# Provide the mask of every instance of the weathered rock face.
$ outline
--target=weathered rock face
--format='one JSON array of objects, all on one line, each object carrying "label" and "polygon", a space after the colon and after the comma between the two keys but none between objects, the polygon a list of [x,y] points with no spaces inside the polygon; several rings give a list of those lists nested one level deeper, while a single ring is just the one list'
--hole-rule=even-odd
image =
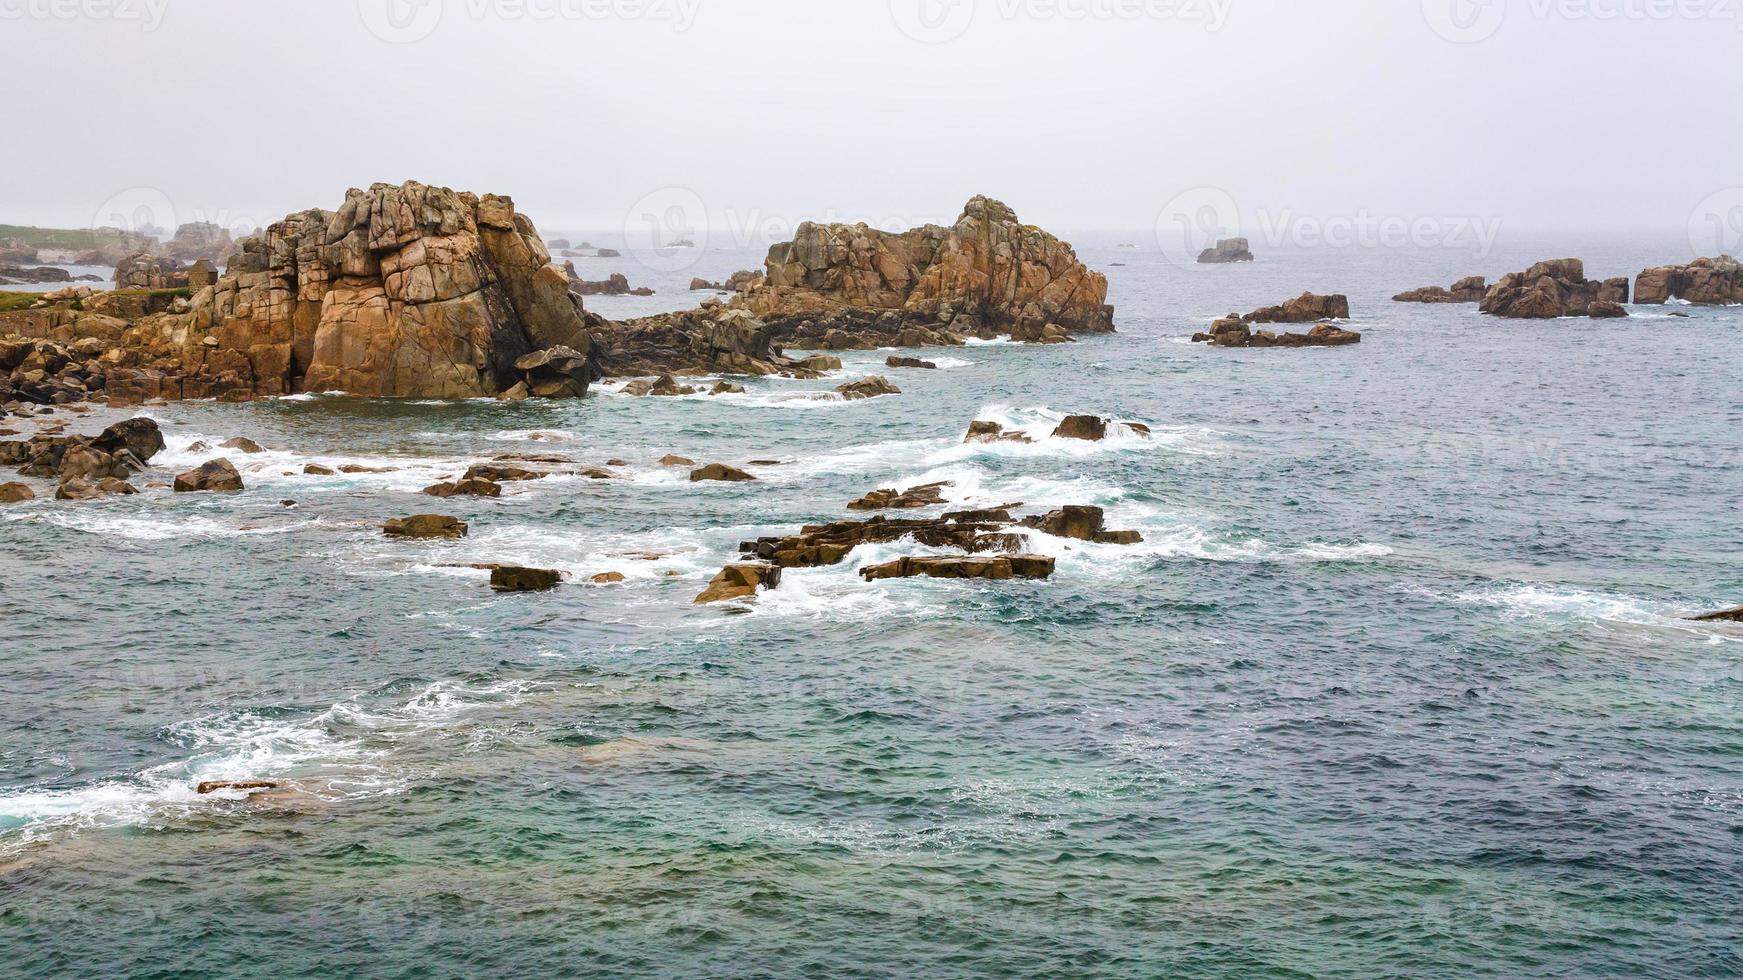
[{"label": "weathered rock face", "polygon": [[1400,302],[1435,304],[1480,303],[1488,292],[1488,286],[1485,276],[1470,276],[1455,282],[1450,289],[1438,286],[1429,286],[1395,295],[1393,301]]},{"label": "weathered rock face", "polygon": [[1546,319],[1588,315],[1595,303],[1622,304],[1629,300],[1629,282],[1624,278],[1615,278],[1600,282],[1585,279],[1583,262],[1577,258],[1539,262],[1524,273],[1507,274],[1485,296],[1479,309],[1482,313],[1506,318],[1529,319]]},{"label": "weathered rock face", "polygon": [[1056,558],[1032,555],[1002,555],[991,557],[903,557],[887,563],[863,568],[859,572],[867,582],[899,578],[925,577],[951,579],[981,579],[1001,581],[1019,578],[1039,580],[1050,578],[1056,567]]},{"label": "weathered rock face", "polygon": [[1347,297],[1341,294],[1321,296],[1306,291],[1299,297],[1288,301],[1280,306],[1262,308],[1240,318],[1248,323],[1282,323],[1291,324],[1333,319],[1349,319],[1350,309]]},{"label": "weathered rock face", "polygon": [[220,458],[206,463],[195,469],[176,476],[173,487],[176,492],[234,492],[244,490],[244,485],[239,473],[229,460]]},{"label": "weathered rock face", "polygon": [[1636,279],[1635,302],[1642,304],[1660,305],[1674,298],[1698,305],[1718,305],[1743,304],[1743,264],[1728,255],[1712,258],[1703,258],[1687,265],[1659,267],[1646,270]]},{"label": "weathered rock face", "polygon": [[560,585],[563,577],[559,570],[538,569],[510,566],[499,566],[491,570],[491,586],[494,591],[507,593],[548,591]]},{"label": "weathered rock face", "polygon": [[1255,257],[1251,251],[1249,240],[1245,238],[1222,239],[1212,248],[1203,250],[1196,261],[1201,264],[1221,264],[1254,261]]},{"label": "weathered rock face", "polygon": [[584,296],[595,295],[621,296],[625,295],[648,296],[654,295],[654,291],[648,287],[632,288],[626,276],[621,273],[611,273],[606,280],[590,281],[583,279],[576,270],[572,261],[564,261],[563,266],[565,274],[568,278],[571,291]]},{"label": "weathered rock face", "polygon": [[724,464],[714,463],[694,470],[690,475],[690,482],[744,482],[755,481],[756,477],[742,470]]},{"label": "weathered rock face", "polygon": [[113,274],[116,290],[139,289],[162,289],[186,287],[188,283],[188,272],[179,261],[171,257],[157,255],[145,249],[128,255],[117,265]]},{"label": "weathered rock face", "polygon": [[896,330],[910,326],[977,336],[983,331],[1009,332],[1018,340],[1038,339],[1050,324],[1064,332],[1107,332],[1113,330],[1113,310],[1106,304],[1107,280],[1080,263],[1070,245],[1035,227],[1022,225],[1009,207],[988,197],[975,197],[951,228],[930,225],[894,235],[863,225],[801,223],[793,241],[774,246],[767,255],[765,280],[743,291],[733,302],[777,324],[783,333],[803,321],[826,319],[852,310],[862,314],[897,313]]},{"label": "weathered rock face", "polygon": [[221,226],[211,222],[194,222],[180,225],[171,239],[162,246],[162,252],[171,258],[185,262],[192,262],[201,258],[221,259],[230,254],[234,245],[230,232]]},{"label": "weathered rock face", "polygon": [[756,563],[727,565],[711,582],[707,589],[694,600],[695,604],[707,604],[755,597],[759,588],[777,588],[781,579],[782,569],[778,566]]},{"label": "weathered rock face", "polygon": [[762,278],[762,273],[750,270],[739,270],[722,282],[714,282],[700,278],[693,278],[688,289],[694,291],[708,290],[726,292],[736,292],[748,288]]},{"label": "weathered rock face", "polygon": [[[198,397],[342,390],[365,396],[468,397],[498,395],[525,380],[515,362],[535,352],[564,346],[587,360],[592,352],[588,320],[563,271],[554,266],[532,223],[505,197],[467,193],[410,182],[350,191],[338,212],[311,210],[293,214],[239,245],[218,283],[194,296],[190,312],[145,319],[126,335],[137,375],[122,386],[143,397]],[[585,390],[584,376],[563,391]]]},{"label": "weathered rock face", "polygon": [[899,388],[882,376],[873,375],[856,381],[843,384],[835,389],[847,401],[860,400],[901,393]]},{"label": "weathered rock face", "polygon": [[599,367],[606,376],[623,377],[667,374],[693,369],[713,373],[759,375],[785,374],[800,377],[814,377],[821,371],[788,358],[773,344],[773,332],[763,320],[745,310],[713,305],[695,310],[618,322],[599,322],[594,325]]}]

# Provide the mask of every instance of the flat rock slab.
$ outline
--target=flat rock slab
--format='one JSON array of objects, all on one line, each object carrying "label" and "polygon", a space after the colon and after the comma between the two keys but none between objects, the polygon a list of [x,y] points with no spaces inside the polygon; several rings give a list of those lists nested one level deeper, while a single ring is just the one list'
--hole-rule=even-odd
[{"label": "flat rock slab", "polygon": [[431,538],[457,539],[465,537],[469,531],[469,524],[454,517],[443,515],[415,515],[410,517],[389,519],[383,527],[385,536],[416,539]]}]

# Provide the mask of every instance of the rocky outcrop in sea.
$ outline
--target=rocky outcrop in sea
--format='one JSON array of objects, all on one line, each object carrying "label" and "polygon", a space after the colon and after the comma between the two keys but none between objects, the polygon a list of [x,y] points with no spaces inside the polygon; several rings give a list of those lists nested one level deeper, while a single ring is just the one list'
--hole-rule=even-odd
[{"label": "rocky outcrop in sea", "polygon": [[1251,251],[1249,240],[1245,238],[1232,238],[1218,241],[1216,245],[1201,252],[1197,259],[1198,264],[1223,264],[1255,261],[1255,257]]},{"label": "rocky outcrop in sea", "polygon": [[1628,312],[1620,306],[1629,300],[1629,284],[1627,278],[1613,278],[1601,282],[1586,279],[1583,261],[1570,258],[1540,262],[1524,272],[1508,274],[1489,290],[1480,306],[1480,312],[1505,318],[1526,319],[1543,319],[1590,316],[1596,318],[1626,317]]},{"label": "rocky outcrop in sea", "polygon": [[1107,279],[1082,264],[1069,244],[1036,227],[1021,224],[1011,208],[983,195],[970,200],[953,226],[926,225],[896,235],[864,225],[802,223],[791,241],[774,246],[769,252],[764,280],[741,293],[732,302],[769,322],[781,344],[798,337],[826,336],[832,328],[875,347],[895,342],[904,331],[916,329],[933,339],[1009,335],[1018,341],[1113,331],[1113,307],[1106,305]]},{"label": "rocky outcrop in sea", "polygon": [[1392,298],[1396,302],[1438,304],[1481,303],[1489,289],[1485,276],[1471,276],[1459,280],[1450,287],[1428,286],[1398,294]]},{"label": "rocky outcrop in sea", "polygon": [[1643,271],[1635,282],[1635,303],[1659,306],[1673,299],[1697,305],[1722,305],[1743,304],[1743,264],[1728,255],[1709,258],[1702,258],[1686,265],[1657,267]]}]

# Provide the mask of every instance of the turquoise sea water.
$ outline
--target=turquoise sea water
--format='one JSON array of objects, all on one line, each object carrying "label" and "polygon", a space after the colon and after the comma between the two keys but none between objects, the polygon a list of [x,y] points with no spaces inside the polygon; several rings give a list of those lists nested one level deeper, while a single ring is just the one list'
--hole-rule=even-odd
[{"label": "turquoise sea water", "polygon": [[[77,505],[44,499],[0,511],[0,976],[278,976],[1721,976],[1743,972],[1743,629],[1679,618],[1743,602],[1741,310],[1648,310],[1625,322],[1496,323],[1468,308],[1393,305],[1393,292],[1576,253],[1603,277],[1684,256],[1642,243],[1517,244],[1492,256],[1364,250],[1264,254],[1253,266],[1180,270],[1107,239],[1080,250],[1112,275],[1119,333],[1060,348],[997,344],[921,352],[944,370],[887,372],[883,353],[848,353],[842,378],[746,381],[746,396],[663,400],[601,392],[572,404],[369,402],[333,397],[150,408],[171,442],[153,472],[160,479],[209,457],[188,447],[245,434],[270,450],[238,461],[250,489],[232,497],[158,493]],[[939,481],[959,503],[1098,504],[1147,542],[1131,548],[1037,539],[1060,563],[1050,583],[860,582],[856,568],[923,548],[864,548],[843,568],[794,572],[746,611],[690,604],[743,539],[837,518],[867,490]],[[1306,289],[1349,292],[1363,344],[1341,349],[1225,351],[1185,343],[1215,315],[1281,301]],[[553,479],[510,487],[502,500],[432,501],[417,490],[503,452],[558,452],[590,466],[621,457],[625,480]],[[1045,430],[1067,411],[1146,421],[1153,440],[962,446],[973,418]],[[548,595],[496,597],[465,563],[503,561],[566,569],[575,579]],[[608,316],[688,304],[673,284],[754,264],[750,255],[720,254],[651,282],[657,298],[588,301]],[[437,544],[386,541],[381,520],[434,509],[472,521],[469,539]],[[711,463],[777,459],[753,485],[694,485],[655,461],[668,452]],[[300,791],[236,800],[194,796],[199,779],[294,779]],[[890,373],[902,396],[843,404],[822,393],[864,373]],[[392,474],[303,477],[305,462],[399,466]]]}]

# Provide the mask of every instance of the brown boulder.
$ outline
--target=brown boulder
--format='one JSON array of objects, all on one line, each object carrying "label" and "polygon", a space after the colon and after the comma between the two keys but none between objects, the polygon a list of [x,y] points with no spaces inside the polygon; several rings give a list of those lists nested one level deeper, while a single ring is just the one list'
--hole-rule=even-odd
[{"label": "brown boulder", "polygon": [[257,454],[265,451],[258,443],[243,437],[236,437],[220,444],[220,448],[233,449],[249,454]]},{"label": "brown boulder", "polygon": [[149,463],[154,456],[165,449],[165,443],[158,424],[152,419],[140,417],[125,420],[111,425],[92,441],[91,445],[96,449],[113,454],[125,449],[142,463]]},{"label": "brown boulder", "polygon": [[756,477],[742,470],[723,464],[716,463],[707,465],[693,471],[690,475],[690,482],[716,481],[721,482],[739,482],[756,481]]},{"label": "brown boulder", "polygon": [[175,492],[234,492],[244,490],[244,485],[239,473],[229,460],[221,458],[208,462],[193,470],[177,475],[174,480],[173,488]]},{"label": "brown boulder", "polygon": [[1596,303],[1618,305],[1629,301],[1628,280],[1619,278],[1601,281],[1586,280],[1583,262],[1578,259],[1558,259],[1538,263],[1523,273],[1513,273],[1503,277],[1485,296],[1479,309],[1482,313],[1505,318],[1524,319],[1548,319],[1589,315],[1591,307]]},{"label": "brown boulder", "polygon": [[520,467],[505,465],[479,464],[469,468],[464,475],[462,481],[477,481],[493,483],[518,482],[526,482],[545,478],[550,474]]},{"label": "brown boulder", "polygon": [[782,570],[779,566],[757,563],[744,563],[727,565],[693,602],[699,605],[754,597],[759,588],[777,588],[781,580]]},{"label": "brown boulder", "polygon": [[674,454],[669,454],[659,459],[659,465],[668,467],[677,466],[693,466],[695,461],[686,457],[681,456]]},{"label": "brown boulder", "polygon": [[992,442],[1007,441],[1021,443],[1029,443],[1034,441],[1020,431],[1005,431],[1000,423],[984,420],[975,420],[971,424],[964,442]]},{"label": "brown boulder", "polygon": [[874,375],[838,386],[835,390],[849,401],[867,399],[882,396],[900,394],[900,389],[883,377]]},{"label": "brown boulder", "polygon": [[422,539],[429,538],[459,539],[468,535],[469,525],[455,517],[442,515],[415,515],[410,517],[390,519],[383,525],[384,534],[389,537]]},{"label": "brown boulder", "polygon": [[1691,617],[1691,621],[1704,622],[1743,622],[1743,607],[1736,608],[1704,615],[1695,617]]},{"label": "brown boulder", "polygon": [[498,592],[509,593],[518,593],[546,591],[556,588],[561,584],[563,576],[559,570],[536,569],[511,566],[498,566],[492,569],[490,583],[492,589]]},{"label": "brown boulder", "polygon": [[36,495],[30,486],[24,483],[17,481],[0,484],[0,504],[5,504],[22,502],[34,499]]},{"label": "brown boulder", "polygon": [[886,359],[886,366],[894,368],[928,369],[936,371],[937,367],[935,363],[912,357],[898,356],[891,356]]},{"label": "brown boulder", "polygon": [[422,493],[439,498],[448,498],[458,496],[501,497],[502,487],[497,483],[480,479],[464,479],[458,482],[442,483],[426,488]]},{"label": "brown boulder", "polygon": [[1074,439],[1086,441],[1102,441],[1107,436],[1107,421],[1097,416],[1081,415],[1072,415],[1064,419],[1052,433],[1052,437]]}]

